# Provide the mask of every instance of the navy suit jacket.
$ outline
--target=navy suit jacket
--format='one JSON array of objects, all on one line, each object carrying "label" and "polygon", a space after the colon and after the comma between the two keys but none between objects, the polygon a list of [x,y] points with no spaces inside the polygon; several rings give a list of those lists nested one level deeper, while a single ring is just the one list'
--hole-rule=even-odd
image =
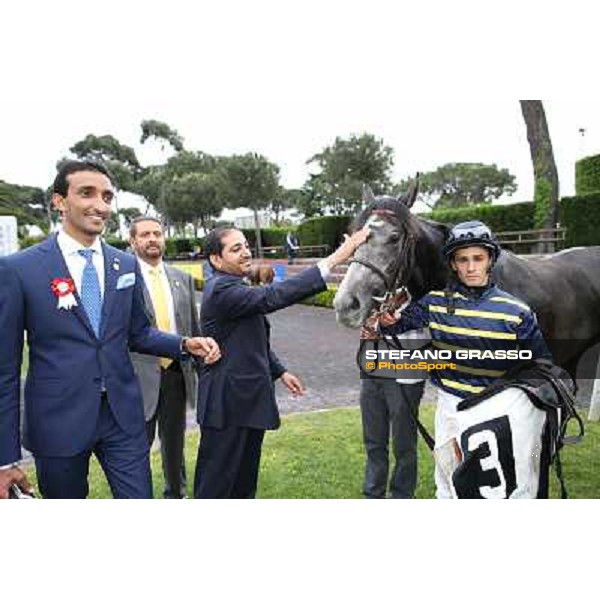
[{"label": "navy suit jacket", "polygon": [[226,427],[247,427],[259,429],[276,429],[280,424],[273,383],[286,370],[269,347],[269,325],[265,314],[284,308],[306,297],[326,289],[326,285],[317,267],[312,267],[289,279],[266,286],[249,287],[241,277],[218,272],[205,285],[201,313],[201,326],[203,334],[214,338],[220,345],[222,357],[216,364],[203,366],[199,377],[198,424],[220,429]]},{"label": "navy suit jacket", "polygon": [[[106,389],[111,409],[120,427],[133,436],[144,428],[143,405],[139,385],[130,360],[129,350],[175,358],[180,355],[180,337],[153,329],[145,309],[142,277],[135,257],[104,244],[105,283],[99,339],[94,333],[80,299],[76,292],[77,306],[67,310],[57,308],[57,299],[51,290],[51,281],[57,277],[71,278],[54,234],[42,243],[0,260],[0,466],[21,459],[19,403],[23,334],[26,330],[29,349],[29,367],[25,388],[25,424],[24,445],[36,455],[66,457],[78,454],[92,446],[100,406],[102,386]],[[117,289],[119,278],[126,274],[134,274],[134,284]]]}]

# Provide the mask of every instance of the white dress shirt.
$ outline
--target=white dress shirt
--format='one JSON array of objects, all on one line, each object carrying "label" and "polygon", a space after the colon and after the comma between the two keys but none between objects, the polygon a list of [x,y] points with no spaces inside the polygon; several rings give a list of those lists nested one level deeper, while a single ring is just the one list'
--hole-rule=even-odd
[{"label": "white dress shirt", "polygon": [[151,270],[158,267],[160,275],[160,278],[164,291],[167,303],[170,327],[169,333],[178,334],[176,325],[174,305],[173,297],[170,284],[164,267],[164,263],[161,261],[157,267],[154,267],[138,257],[138,261],[146,287],[149,293],[150,298],[152,299],[152,279]]},{"label": "white dress shirt", "polygon": [[[81,298],[81,287],[83,272],[87,261],[84,256],[79,254],[78,250],[88,248],[67,234],[64,230],[60,230],[57,235],[57,242],[79,295]],[[104,295],[105,281],[105,274],[104,259],[100,239],[96,238],[94,242],[90,247],[94,252],[92,256],[92,261],[98,275],[102,299]]]}]

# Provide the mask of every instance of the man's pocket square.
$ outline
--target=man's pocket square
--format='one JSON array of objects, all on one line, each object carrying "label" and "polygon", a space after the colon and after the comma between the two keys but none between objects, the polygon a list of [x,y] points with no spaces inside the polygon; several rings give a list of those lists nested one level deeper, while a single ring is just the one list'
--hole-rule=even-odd
[{"label": "man's pocket square", "polygon": [[134,285],[136,280],[136,274],[133,272],[121,275],[117,281],[116,290],[124,289],[130,287]]}]

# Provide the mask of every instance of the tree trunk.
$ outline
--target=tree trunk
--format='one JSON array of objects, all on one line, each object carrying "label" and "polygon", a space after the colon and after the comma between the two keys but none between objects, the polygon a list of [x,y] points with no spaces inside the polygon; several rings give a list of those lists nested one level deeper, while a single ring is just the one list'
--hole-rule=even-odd
[{"label": "tree trunk", "polygon": [[[559,183],[557,170],[554,158],[551,140],[542,101],[538,100],[521,100],[520,105],[527,129],[527,134],[533,166],[535,185],[534,191],[535,213],[535,227],[540,228],[553,228],[558,224],[559,201]],[[552,250],[546,248],[545,251]]]},{"label": "tree trunk", "polygon": [[256,249],[257,257],[262,259],[263,255],[261,235],[260,227],[258,210],[253,208],[255,224],[256,244]]},{"label": "tree trunk", "polygon": [[280,222],[280,212],[283,210],[281,209],[274,208],[273,210],[272,208],[273,216],[273,224],[277,227],[279,226]]}]

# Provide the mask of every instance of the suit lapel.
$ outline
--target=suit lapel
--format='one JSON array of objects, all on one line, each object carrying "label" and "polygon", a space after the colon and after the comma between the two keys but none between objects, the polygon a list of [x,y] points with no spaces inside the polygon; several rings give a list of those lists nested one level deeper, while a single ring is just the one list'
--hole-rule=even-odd
[{"label": "suit lapel", "polygon": [[[145,283],[145,280],[143,280],[144,285],[143,286],[143,294],[146,307],[149,316],[152,322],[153,326],[156,326],[156,317],[154,308],[151,296],[149,291]],[[140,270],[141,273],[141,267]]]},{"label": "suit lapel", "polygon": [[171,290],[171,291],[176,324],[177,333],[184,330],[180,310],[182,297],[181,296],[181,283],[177,275],[176,271],[165,264],[165,272],[167,276]]},{"label": "suit lapel", "polygon": [[112,307],[116,298],[116,288],[118,277],[120,276],[121,262],[116,252],[111,247],[104,243],[102,243],[105,276],[104,281],[104,293],[102,311],[102,315],[100,327],[100,337],[103,336],[107,325],[108,317],[111,313]]},{"label": "suit lapel", "polygon": [[[66,262],[57,242],[57,235],[55,234],[41,245],[40,250],[46,255],[46,262],[50,277],[50,282],[56,278],[67,278],[73,280],[73,277],[68,269]],[[91,335],[95,338],[95,334],[92,328],[77,289],[75,289],[74,294],[77,303],[78,304],[70,309],[88,330]]]}]

